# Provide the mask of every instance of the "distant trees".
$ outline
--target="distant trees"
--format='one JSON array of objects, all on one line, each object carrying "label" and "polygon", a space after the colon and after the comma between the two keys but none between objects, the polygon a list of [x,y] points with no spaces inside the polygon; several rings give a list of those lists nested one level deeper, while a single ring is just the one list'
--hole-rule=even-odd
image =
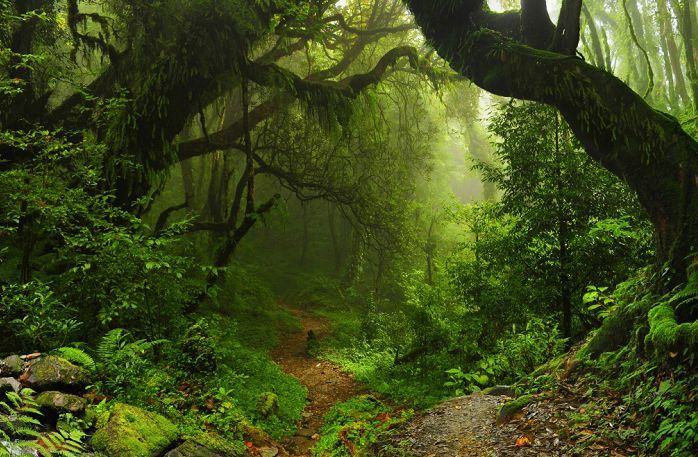
[{"label": "distant trees", "polygon": [[584,320],[585,314],[579,308],[585,288],[590,284],[610,286],[623,280],[627,272],[643,265],[648,259],[648,238],[641,209],[629,189],[615,177],[592,161],[585,153],[555,109],[535,103],[513,103],[503,107],[491,120],[490,132],[503,140],[495,147],[496,165],[481,163],[484,176],[502,190],[502,198],[497,208],[504,216],[512,216],[512,249],[508,254],[522,264],[512,269],[526,278],[529,300],[544,304],[561,314],[561,328],[565,337],[572,337],[573,314]]},{"label": "distant trees", "polygon": [[[495,13],[481,0],[444,1],[406,0],[425,36],[452,67],[482,88],[499,95],[547,103],[558,109],[589,155],[626,182],[637,194],[655,228],[657,253],[660,262],[668,262],[674,270],[673,283],[685,280],[687,268],[694,263],[698,240],[698,179],[698,142],[685,132],[677,120],[650,107],[643,98],[610,73],[585,62],[576,55],[580,34],[581,1],[564,1],[556,26],[549,18],[544,0],[522,2],[521,10]],[[685,16],[683,30],[691,30],[695,19],[689,2],[679,3]],[[687,38],[689,48],[693,40],[690,33]],[[696,61],[689,56],[689,67]]]},{"label": "distant trees", "polygon": [[[402,149],[387,145],[392,139],[375,135],[366,141],[349,131],[363,127],[349,117],[364,102],[368,108],[359,114],[370,123],[385,115],[404,123],[418,113],[405,111],[395,116],[369,96],[361,101],[362,94],[383,81],[392,86],[403,107],[413,102],[420,86],[438,80],[435,61],[420,55],[417,29],[399,0],[352,1],[341,5],[326,0],[301,2],[234,0],[215,2],[209,0],[158,2],[107,0],[101,2],[40,0],[30,2],[6,0],[0,3],[2,62],[0,70],[0,130],[26,133],[40,125],[60,137],[94,139],[103,147],[100,168],[104,190],[115,192],[117,205],[140,216],[156,208],[154,232],[161,232],[183,211],[195,217],[192,230],[210,233],[219,247],[212,253],[215,266],[226,265],[244,236],[279,200],[278,192],[263,184],[272,180],[301,200],[323,199],[337,205],[357,230],[371,230],[370,243],[388,245],[379,238],[401,232],[383,221],[396,219],[370,214],[390,207],[375,197],[401,180],[380,168],[389,163],[395,170],[420,167],[418,156],[388,161],[389,151],[415,153],[414,141],[405,141]],[[35,156],[39,151],[3,140],[0,144],[1,168],[10,171]],[[182,185],[180,201],[160,204],[171,171]],[[299,126],[307,135],[293,138]]]}]

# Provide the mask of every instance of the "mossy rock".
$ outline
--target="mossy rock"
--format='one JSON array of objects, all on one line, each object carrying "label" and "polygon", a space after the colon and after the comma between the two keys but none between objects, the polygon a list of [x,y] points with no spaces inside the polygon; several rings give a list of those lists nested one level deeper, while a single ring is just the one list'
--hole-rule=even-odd
[{"label": "mossy rock", "polygon": [[0,360],[0,375],[5,376],[16,376],[20,375],[23,370],[24,361],[17,355],[11,355]]},{"label": "mossy rock", "polygon": [[504,385],[493,386],[482,390],[481,394],[488,396],[502,396],[515,397],[516,393],[513,387]]},{"label": "mossy rock", "polygon": [[216,433],[201,433],[191,438],[191,441],[214,451],[219,454],[234,457],[240,457],[247,454],[247,449],[244,443],[241,439],[237,440],[232,440],[224,437]]},{"label": "mossy rock", "polygon": [[189,440],[169,452],[164,457],[226,457],[225,454],[221,454],[211,449],[201,445],[193,441]]},{"label": "mossy rock", "polygon": [[531,403],[533,399],[533,395],[523,395],[513,400],[508,402],[500,407],[497,417],[497,423],[502,423],[506,421],[512,417],[518,412]]},{"label": "mossy rock", "polygon": [[35,401],[44,412],[51,416],[56,416],[62,413],[70,412],[74,415],[82,415],[85,411],[87,403],[85,399],[78,396],[57,391],[45,391],[36,396]]},{"label": "mossy rock", "polygon": [[189,439],[176,448],[168,452],[164,457],[242,457],[247,453],[247,449],[242,441],[232,441],[214,433],[202,433]]},{"label": "mossy rock", "polygon": [[58,390],[74,393],[83,391],[90,381],[88,372],[81,368],[62,358],[54,356],[43,356],[31,362],[27,371],[23,376],[23,380],[33,389],[37,391]]},{"label": "mossy rock", "polygon": [[158,414],[150,412],[134,406],[121,403],[115,406],[106,425],[95,433],[92,439],[92,444],[95,450],[105,453],[111,457],[158,457],[178,439],[178,434],[176,426],[166,418]]}]

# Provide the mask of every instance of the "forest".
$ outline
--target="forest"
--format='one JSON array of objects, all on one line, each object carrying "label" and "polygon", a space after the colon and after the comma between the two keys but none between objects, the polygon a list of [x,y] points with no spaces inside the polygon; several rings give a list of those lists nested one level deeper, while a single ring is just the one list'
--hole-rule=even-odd
[{"label": "forest", "polygon": [[0,457],[325,457],[696,456],[698,447],[698,4],[687,0],[0,0]]}]

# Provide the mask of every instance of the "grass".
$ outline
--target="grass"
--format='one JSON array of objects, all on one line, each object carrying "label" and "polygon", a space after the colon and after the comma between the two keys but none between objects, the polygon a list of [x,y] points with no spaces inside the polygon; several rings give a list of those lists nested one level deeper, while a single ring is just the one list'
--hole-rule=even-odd
[{"label": "grass", "polygon": [[315,354],[320,358],[333,362],[354,375],[355,379],[365,384],[368,388],[393,402],[421,409],[426,409],[453,394],[452,390],[446,388],[444,384],[448,379],[442,367],[449,366],[451,362],[443,359],[448,355],[440,354],[424,357],[415,362],[396,365],[394,353],[390,348],[378,348],[366,342],[361,336],[361,312],[347,307],[334,306],[310,309],[311,311],[332,321],[333,333],[321,342]]}]

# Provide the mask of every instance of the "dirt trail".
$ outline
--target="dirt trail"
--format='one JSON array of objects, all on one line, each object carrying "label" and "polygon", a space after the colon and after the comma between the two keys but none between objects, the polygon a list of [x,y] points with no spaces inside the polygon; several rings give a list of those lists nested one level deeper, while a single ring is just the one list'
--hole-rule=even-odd
[{"label": "dirt trail", "polygon": [[303,310],[292,308],[286,308],[300,320],[302,327],[302,331],[288,335],[284,341],[272,352],[273,359],[288,373],[299,379],[307,388],[309,402],[304,411],[302,420],[297,433],[285,442],[284,446],[291,456],[309,456],[309,450],[315,443],[315,439],[321,425],[324,414],[335,404],[346,400],[363,392],[362,388],[350,375],[343,372],[334,364],[311,357],[306,352],[309,331],[312,330],[318,340],[330,334],[331,326],[328,320]]}]

